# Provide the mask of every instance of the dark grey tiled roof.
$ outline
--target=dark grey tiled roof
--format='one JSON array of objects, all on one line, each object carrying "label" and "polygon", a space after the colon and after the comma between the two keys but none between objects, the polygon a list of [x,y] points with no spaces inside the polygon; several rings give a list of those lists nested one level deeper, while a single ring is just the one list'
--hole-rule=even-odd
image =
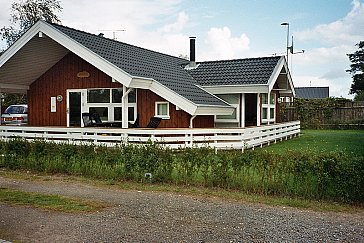
[{"label": "dark grey tiled roof", "polygon": [[296,87],[295,90],[296,96],[297,98],[312,99],[321,99],[328,98],[329,96],[329,87]]},{"label": "dark grey tiled roof", "polygon": [[183,66],[189,62],[183,59],[160,53],[131,45],[117,41],[56,24],[51,24],[56,28],[82,45],[121,69],[133,76],[149,78],[153,79],[191,101],[197,105],[212,105],[229,106],[219,99],[196,86],[197,82],[184,70]]},{"label": "dark grey tiled roof", "polygon": [[261,84],[267,84],[272,73],[278,62],[281,57],[279,55],[274,57],[269,57],[253,58],[229,60],[217,61],[200,62],[198,67],[188,71],[193,77],[202,86],[227,85]]}]

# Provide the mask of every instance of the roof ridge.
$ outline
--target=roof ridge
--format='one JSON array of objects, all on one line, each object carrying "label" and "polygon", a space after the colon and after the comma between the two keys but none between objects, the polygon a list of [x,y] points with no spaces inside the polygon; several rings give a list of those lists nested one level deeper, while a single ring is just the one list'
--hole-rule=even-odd
[{"label": "roof ridge", "polygon": [[138,46],[134,45],[124,42],[118,41],[114,39],[112,39],[88,32],[81,30],[77,29],[67,26],[55,23],[43,21],[46,22],[48,24],[57,26],[65,28],[70,30],[75,31],[89,35],[91,35],[100,39],[114,42],[118,44],[126,45],[132,47],[142,49],[147,51],[152,52],[170,57],[177,59],[181,61],[185,61],[187,65],[187,63],[190,61],[179,57],[178,57],[168,54],[156,51]]},{"label": "roof ridge", "polygon": [[218,60],[203,61],[197,62],[195,62],[199,64],[202,63],[208,63],[225,62],[230,62],[243,61],[252,60],[257,59],[255,60],[262,59],[278,59],[282,57],[284,57],[280,55],[278,56],[274,56],[258,57],[243,58],[235,59]]}]

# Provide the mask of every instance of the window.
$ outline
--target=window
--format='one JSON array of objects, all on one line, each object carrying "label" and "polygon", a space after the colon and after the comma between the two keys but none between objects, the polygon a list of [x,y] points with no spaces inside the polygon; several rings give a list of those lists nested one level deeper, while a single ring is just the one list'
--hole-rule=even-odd
[{"label": "window", "polygon": [[[122,104],[123,88],[106,88],[104,89],[88,89],[86,93],[86,97],[85,110],[91,112],[97,112],[99,115],[102,121],[122,121]],[[136,91],[134,90],[128,93],[128,121],[134,121],[136,114],[137,110],[136,97]]]},{"label": "window", "polygon": [[110,101],[110,89],[89,89],[87,93],[87,102],[90,103],[109,103]]},{"label": "window", "polygon": [[[270,93],[270,96],[267,95],[269,94],[267,93],[262,93],[261,95],[261,99],[262,105],[261,103],[262,109],[262,123],[265,124],[271,122],[275,123],[275,102],[276,98],[275,93]],[[268,96],[269,98],[269,100],[268,100]],[[269,103],[268,105],[268,101],[269,101]],[[268,113],[269,111],[269,115]]]},{"label": "window", "polygon": [[227,123],[238,123],[240,119],[240,113],[239,115],[240,107],[240,94],[220,94],[222,95],[217,95],[217,96],[225,101],[235,108],[235,109],[231,115],[217,115],[215,116],[215,120],[216,122]]},{"label": "window", "polygon": [[169,115],[169,102],[156,102],[155,105],[155,116],[160,117],[164,119],[168,119],[170,118]]},{"label": "window", "polygon": [[262,108],[262,117],[263,121],[265,119],[267,119],[267,108]]}]

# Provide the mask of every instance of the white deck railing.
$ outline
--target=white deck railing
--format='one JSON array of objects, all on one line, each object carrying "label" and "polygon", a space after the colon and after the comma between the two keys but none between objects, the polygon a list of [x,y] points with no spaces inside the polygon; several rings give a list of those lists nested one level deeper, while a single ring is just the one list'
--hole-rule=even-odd
[{"label": "white deck railing", "polygon": [[231,128],[191,129],[131,129],[109,128],[77,128],[43,127],[17,126],[0,126],[0,138],[4,140],[11,139],[18,137],[31,141],[37,139],[41,139],[58,143],[65,142],[79,144],[91,143],[98,145],[114,146],[118,144],[125,143],[142,144],[150,141],[159,143],[174,148],[209,146],[216,149],[239,149],[252,148],[266,144],[275,143],[281,140],[290,138],[299,135],[300,131],[300,121],[289,122],[248,128]]}]

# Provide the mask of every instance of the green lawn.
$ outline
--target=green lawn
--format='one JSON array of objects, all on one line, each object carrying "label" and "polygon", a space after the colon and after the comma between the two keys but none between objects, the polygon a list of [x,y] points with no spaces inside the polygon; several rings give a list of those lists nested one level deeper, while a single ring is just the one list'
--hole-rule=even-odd
[{"label": "green lawn", "polygon": [[265,150],[274,151],[278,153],[283,153],[288,150],[313,151],[343,151],[347,153],[353,153],[357,156],[364,156],[364,130],[302,130],[300,137],[290,140],[281,142],[264,148]]}]

